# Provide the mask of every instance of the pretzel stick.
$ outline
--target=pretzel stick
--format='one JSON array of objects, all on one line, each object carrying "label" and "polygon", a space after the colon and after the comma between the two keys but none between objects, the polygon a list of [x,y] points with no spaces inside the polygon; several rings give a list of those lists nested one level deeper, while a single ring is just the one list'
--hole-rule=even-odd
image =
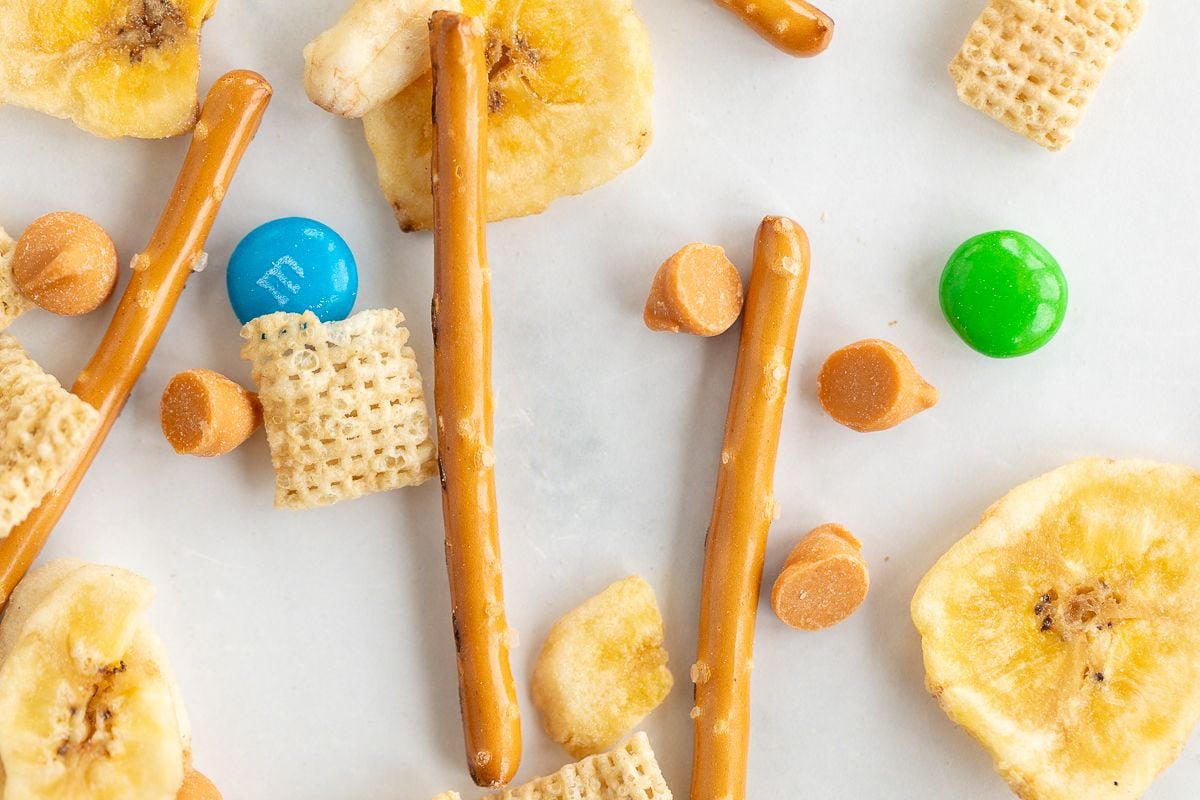
[{"label": "pretzel stick", "polygon": [[433,164],[435,280],[433,306],[435,389],[447,559],[460,684],[460,699],[469,769],[479,786],[502,787],[514,778],[521,756],[520,717],[509,662],[509,631],[505,614],[495,496],[491,364],[490,272],[487,265],[485,238],[486,207],[488,70],[484,58],[485,28],[480,20],[451,12],[434,13],[431,26],[434,85],[434,127]]},{"label": "pretzel stick", "polygon": [[828,15],[804,0],[716,0],[717,4],[731,11],[763,38],[782,51],[797,57],[811,57],[819,54],[827,48],[833,36],[834,22]]},{"label": "pretzel stick", "polygon": [[178,179],[161,220],[146,250],[134,259],[134,273],[100,345],[72,388],[73,393],[100,411],[100,425],[74,465],[38,507],[0,543],[0,607],[4,603],[37,556],[115,422],[134,385],[149,360],[201,251],[233,175],[272,94],[271,86],[259,75],[246,71],[234,71],[220,78],[209,91]]},{"label": "pretzel stick", "polygon": [[793,347],[808,277],[810,255],[807,235],[799,225],[785,217],[766,217],[759,229],[720,462],[713,512],[707,538],[701,598],[698,658],[693,668],[695,741],[691,795],[693,800],[742,800],[745,795],[753,637],[768,529],[774,516],[773,477]]}]

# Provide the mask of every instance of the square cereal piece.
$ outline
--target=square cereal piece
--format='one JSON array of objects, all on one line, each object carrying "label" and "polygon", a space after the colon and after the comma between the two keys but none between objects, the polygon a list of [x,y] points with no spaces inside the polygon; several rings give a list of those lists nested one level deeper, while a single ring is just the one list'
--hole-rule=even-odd
[{"label": "square cereal piece", "polygon": [[64,388],[25,353],[17,341],[9,335],[0,334],[0,538],[4,538],[36,508],[73,464],[99,425],[99,412]]},{"label": "square cereal piece", "polygon": [[322,323],[309,311],[302,315],[279,312],[254,319],[242,328],[242,357],[252,363],[252,376],[258,387],[276,480],[275,506],[300,509],[318,507],[376,492],[419,484],[436,474],[436,461],[421,378],[413,351],[406,344],[409,337],[401,312],[394,310],[366,310],[342,322]]},{"label": "square cereal piece", "polygon": [[638,733],[620,747],[608,753],[592,756],[564,768],[554,775],[538,779],[521,787],[510,789],[488,796],[485,800],[671,800],[672,796],[645,733]]},{"label": "square cereal piece", "polygon": [[962,101],[1048,149],[1060,150],[1070,143],[1072,135],[1112,59],[1141,20],[1145,8],[1143,0],[990,0],[949,68]]},{"label": "square cereal piece", "polygon": [[16,242],[0,227],[0,332],[6,328],[23,313],[31,308],[33,304],[18,290],[13,278],[12,263]]}]

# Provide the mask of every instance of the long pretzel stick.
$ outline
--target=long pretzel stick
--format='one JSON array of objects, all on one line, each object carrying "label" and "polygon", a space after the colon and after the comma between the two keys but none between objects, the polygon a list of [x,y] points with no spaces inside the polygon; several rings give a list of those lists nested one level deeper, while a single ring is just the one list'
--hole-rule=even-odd
[{"label": "long pretzel stick", "polygon": [[72,388],[72,392],[99,410],[101,423],[74,465],[41,504],[0,543],[0,607],[4,603],[37,556],[99,450],[150,357],[197,260],[243,152],[253,136],[273,91],[264,78],[250,71],[234,71],[220,78],[209,91],[178,179],[161,220],[146,250],[134,259],[134,273],[100,345]]},{"label": "long pretzel stick", "polygon": [[759,229],[720,462],[713,512],[707,538],[701,598],[698,658],[693,668],[695,740],[691,800],[742,800],[745,795],[753,637],[768,529],[774,516],[773,477],[792,354],[808,277],[810,256],[808,239],[800,225],[784,217],[767,217]]},{"label": "long pretzel stick", "polygon": [[452,12],[434,13],[431,26],[434,85],[434,128],[433,163],[435,279],[433,305],[435,390],[447,560],[460,685],[460,697],[469,769],[479,786],[498,787],[512,781],[521,757],[520,717],[509,662],[509,630],[505,615],[494,481],[490,284],[485,247],[488,73],[484,56],[485,30],[481,20]]},{"label": "long pretzel stick", "polygon": [[809,57],[821,54],[828,46],[834,33],[834,22],[828,15],[804,0],[716,0],[717,4],[733,12],[763,38],[782,51],[797,57]]}]

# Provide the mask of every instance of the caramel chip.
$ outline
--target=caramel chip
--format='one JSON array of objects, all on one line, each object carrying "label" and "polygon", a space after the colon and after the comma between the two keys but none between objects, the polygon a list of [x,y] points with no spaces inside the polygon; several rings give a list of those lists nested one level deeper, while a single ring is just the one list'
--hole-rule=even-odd
[{"label": "caramel chip", "polygon": [[17,242],[12,263],[13,278],[22,294],[44,309],[56,314],[74,316],[89,313],[104,303],[112,293],[116,285],[118,268],[116,249],[110,237],[100,225],[84,215],[71,212],[54,212],[40,217],[28,226]]},{"label": "caramel chip", "polygon": [[700,336],[716,336],[732,326],[740,314],[743,302],[743,289],[740,275],[721,247],[706,244],[694,243],[686,246],[669,258],[659,269],[654,279],[644,310],[644,321],[648,328],[657,331],[682,332]]},{"label": "caramel chip", "polygon": [[860,341],[837,350],[826,360],[818,379],[818,393],[821,404],[835,421],[859,432],[874,432],[894,427],[910,417],[935,405],[938,400],[938,391],[919,375],[906,355],[897,347],[883,340],[871,339]]},{"label": "caramel chip", "polygon": [[804,630],[818,630],[837,624],[852,614],[863,602],[869,590],[869,576],[866,562],[862,555],[860,542],[842,526],[831,523],[815,528],[794,547],[773,587],[771,598],[772,608],[781,621],[793,628]]},{"label": "caramel chip", "polygon": [[162,430],[176,453],[208,457],[222,455],[233,450],[248,438],[262,424],[262,410],[256,395],[220,374],[207,369],[195,369],[177,374],[168,384],[163,393],[160,409]]},{"label": "caramel chip", "polygon": [[206,776],[195,770],[188,770],[185,776],[184,781],[177,795],[177,800],[222,800],[222,795],[216,787]]}]

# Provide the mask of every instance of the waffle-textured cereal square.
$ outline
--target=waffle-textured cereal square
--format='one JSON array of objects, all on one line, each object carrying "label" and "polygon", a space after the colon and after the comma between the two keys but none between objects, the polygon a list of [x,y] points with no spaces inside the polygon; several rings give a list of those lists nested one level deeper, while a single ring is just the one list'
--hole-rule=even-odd
[{"label": "waffle-textured cereal square", "polygon": [[589,757],[575,764],[569,765],[553,775],[541,778],[523,786],[490,795],[484,800],[671,800],[672,796],[645,733],[638,733],[618,748],[610,752]]},{"label": "waffle-textured cereal square", "polygon": [[949,67],[962,101],[1048,149],[1059,150],[1069,144],[1087,106],[1117,52],[1141,21],[1145,8],[1144,0],[990,0]]},{"label": "waffle-textured cereal square", "polygon": [[65,389],[26,354],[18,342],[10,335],[0,333],[0,538],[6,537],[49,493],[72,465],[99,425],[99,411]]},{"label": "waffle-textured cereal square", "polygon": [[33,304],[18,289],[13,278],[12,263],[16,242],[0,227],[0,332],[6,328],[23,313],[31,308]]},{"label": "waffle-textured cereal square", "polygon": [[420,373],[399,310],[367,310],[340,322],[323,323],[313,314],[275,313],[254,319],[242,328],[242,357],[252,363],[252,378],[257,383],[276,480],[275,506],[298,509],[318,507],[368,494],[421,483],[436,474],[436,457]]}]

